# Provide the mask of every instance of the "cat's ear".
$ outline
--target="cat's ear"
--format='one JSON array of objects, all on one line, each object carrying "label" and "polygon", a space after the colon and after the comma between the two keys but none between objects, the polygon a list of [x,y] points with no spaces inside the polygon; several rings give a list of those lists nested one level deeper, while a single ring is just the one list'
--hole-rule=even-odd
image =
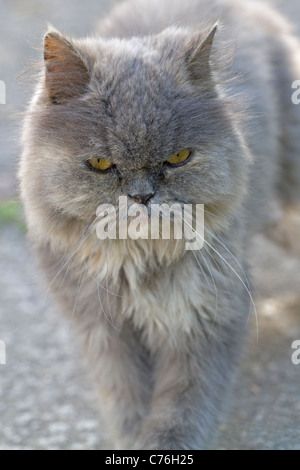
[{"label": "cat's ear", "polygon": [[55,29],[50,28],[44,38],[44,50],[45,72],[45,84],[48,96],[52,103],[59,104],[64,102],[71,98],[82,95],[85,91],[89,82],[90,78],[88,67],[84,59],[71,40]]},{"label": "cat's ear", "polygon": [[211,65],[210,61],[211,57],[213,44],[218,27],[218,23],[216,23],[205,35],[200,37],[196,35],[189,41],[187,54],[186,55],[186,62],[190,78],[194,81],[198,82],[202,80],[207,80],[211,75]]}]

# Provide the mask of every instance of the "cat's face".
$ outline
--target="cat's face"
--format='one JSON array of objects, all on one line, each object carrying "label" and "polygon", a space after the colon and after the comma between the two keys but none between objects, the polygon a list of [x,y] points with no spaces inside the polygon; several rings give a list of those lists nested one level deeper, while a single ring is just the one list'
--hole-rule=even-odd
[{"label": "cat's face", "polygon": [[[100,204],[117,204],[120,196],[129,196],[129,204],[133,204],[135,195],[151,195],[148,204],[204,204],[221,220],[241,191],[245,175],[245,149],[213,81],[212,47],[216,27],[208,35],[201,35],[182,30],[170,29],[155,37],[125,41],[112,40],[108,41],[94,40],[70,41],[58,33],[50,31],[45,40],[45,71],[39,89],[27,118],[24,137],[25,147],[22,171],[31,179],[26,192],[31,194],[35,207],[55,223],[56,218],[76,219],[86,223],[94,216]],[[177,164],[173,157],[180,153],[185,157]]]}]

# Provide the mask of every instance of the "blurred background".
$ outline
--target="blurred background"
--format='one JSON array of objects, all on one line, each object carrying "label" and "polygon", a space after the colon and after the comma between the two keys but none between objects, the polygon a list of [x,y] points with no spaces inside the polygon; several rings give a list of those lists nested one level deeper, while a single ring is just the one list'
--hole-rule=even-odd
[{"label": "blurred background", "polygon": [[[6,104],[0,106],[0,340],[6,343],[7,365],[0,365],[0,450],[39,449],[98,449],[101,444],[101,425],[97,412],[97,403],[70,325],[60,317],[52,303],[48,302],[41,287],[41,276],[36,267],[33,253],[27,240],[21,207],[19,203],[16,176],[19,153],[19,134],[22,114],[32,91],[17,84],[17,77],[29,62],[39,58],[38,46],[45,31],[47,22],[72,35],[85,35],[94,30],[97,20],[119,0],[50,0],[0,0],[0,80],[5,82],[7,87]],[[227,420],[221,428],[220,449],[273,449],[300,450],[300,367],[292,364],[292,343],[300,338],[300,263],[299,234],[294,218],[290,228],[290,241],[296,250],[286,249],[258,235],[249,251],[259,316],[259,341],[256,340],[255,325],[252,321],[244,360],[238,379]],[[294,25],[296,34],[300,34],[300,0],[269,0],[288,16]]]}]

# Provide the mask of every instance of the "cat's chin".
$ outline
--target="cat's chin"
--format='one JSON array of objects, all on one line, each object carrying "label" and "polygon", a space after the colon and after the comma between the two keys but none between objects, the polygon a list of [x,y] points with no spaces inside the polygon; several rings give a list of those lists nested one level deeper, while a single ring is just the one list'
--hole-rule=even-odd
[{"label": "cat's chin", "polygon": [[137,204],[133,204],[128,211],[128,220],[124,223],[123,229],[127,229],[128,238],[135,240],[140,239],[146,240],[151,239],[151,211],[145,206]]}]

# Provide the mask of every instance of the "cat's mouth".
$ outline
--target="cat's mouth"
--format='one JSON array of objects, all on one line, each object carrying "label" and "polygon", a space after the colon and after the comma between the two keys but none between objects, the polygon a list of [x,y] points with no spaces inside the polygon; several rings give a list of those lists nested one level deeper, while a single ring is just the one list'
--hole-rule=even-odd
[{"label": "cat's mouth", "polygon": [[138,234],[142,238],[149,238],[151,235],[151,215],[152,213],[151,204],[147,205],[135,203],[128,207],[128,215],[127,219],[128,233],[135,238],[134,233]]},{"label": "cat's mouth", "polygon": [[136,203],[134,203],[128,207],[128,218],[134,218],[138,216],[143,220],[149,220],[149,219],[151,215],[151,208],[152,204],[145,206],[147,205]]},{"label": "cat's mouth", "polygon": [[183,205],[179,203],[171,205],[165,204],[157,204],[153,203],[148,205],[135,203],[128,205],[128,201],[126,197],[120,197],[118,208],[108,205],[99,206],[97,213],[98,221],[96,231],[99,239],[104,240],[108,239],[115,240],[125,240],[129,239],[134,240],[182,240],[188,244],[188,249],[190,249],[191,242],[196,244],[196,249],[202,249],[204,238],[204,206],[198,205],[194,216],[193,205]]}]

